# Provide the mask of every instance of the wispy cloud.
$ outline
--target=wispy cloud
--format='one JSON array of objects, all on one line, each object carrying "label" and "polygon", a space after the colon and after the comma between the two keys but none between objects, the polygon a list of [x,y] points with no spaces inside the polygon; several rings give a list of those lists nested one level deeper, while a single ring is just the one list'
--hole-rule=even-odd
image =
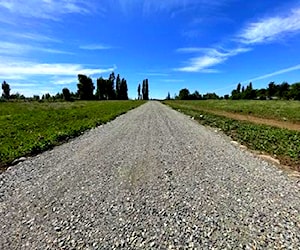
[{"label": "wispy cloud", "polygon": [[169,14],[171,18],[183,13],[183,12],[188,11],[192,9],[197,9],[199,13],[204,12],[213,11],[216,7],[221,6],[229,0],[165,0],[161,1],[157,0],[117,0],[115,1],[111,1],[112,6],[115,8],[117,2],[121,10],[125,15],[133,11],[137,11],[145,15],[150,15],[154,13],[160,13],[164,12]]},{"label": "wispy cloud", "polygon": [[249,48],[237,48],[230,50],[218,49],[220,50],[213,48],[197,48],[193,47],[191,48],[181,48],[177,49],[177,52],[191,53],[200,52],[202,53],[202,55],[193,57],[187,62],[187,66],[175,69],[176,71],[187,72],[192,72],[213,73],[217,73],[218,71],[214,69],[210,68],[224,62],[229,58],[238,54],[246,52],[250,50]]},{"label": "wispy cloud", "polygon": [[28,17],[32,17],[46,19],[56,20],[60,19],[61,15],[74,13],[77,14],[90,14],[95,8],[92,1],[78,0],[29,0],[25,1],[21,0],[12,0],[8,1],[0,1],[0,8],[4,9],[12,13],[17,14],[21,16]]},{"label": "wispy cloud", "polygon": [[79,47],[80,49],[89,50],[106,50],[114,48],[111,46],[109,46],[101,44],[90,44],[88,45],[83,45]]},{"label": "wispy cloud", "polygon": [[188,66],[182,67],[174,70],[185,72],[197,72],[208,73],[217,72],[215,71],[211,71],[213,70],[209,68],[212,66],[214,66],[223,62],[227,59],[219,57],[204,56],[199,57],[191,58],[189,61]]},{"label": "wispy cloud", "polygon": [[259,80],[266,79],[274,76],[283,74],[294,71],[300,70],[300,64],[287,68],[283,69],[270,73],[260,76],[250,79],[246,81],[243,82],[253,82]]},{"label": "wispy cloud", "polygon": [[67,85],[72,84],[77,82],[77,79],[75,75],[74,77],[60,78],[62,77],[58,78],[56,77],[50,82],[53,83],[55,85]]},{"label": "wispy cloud", "polygon": [[11,87],[14,88],[21,88],[19,87],[24,88],[37,87],[38,85],[39,84],[31,83],[19,83],[15,82],[11,84]]},{"label": "wispy cloud", "polygon": [[49,76],[76,76],[77,74],[94,75],[106,73],[114,71],[117,67],[103,68],[87,68],[82,65],[78,64],[43,64],[28,62],[10,63],[6,63],[0,62],[0,75],[5,76],[17,75],[22,76],[42,76],[40,75]]},{"label": "wispy cloud", "polygon": [[161,80],[162,82],[171,83],[175,83],[184,82],[184,80],[182,79],[165,79]]},{"label": "wispy cloud", "polygon": [[284,36],[298,32],[300,32],[300,8],[295,8],[285,15],[265,18],[258,21],[247,24],[245,28],[238,34],[237,38],[241,43],[246,44],[250,44],[263,43],[273,41]]},{"label": "wispy cloud", "polygon": [[11,55],[23,55],[33,51],[56,54],[74,54],[71,52],[65,51],[57,49],[55,49],[44,47],[41,45],[31,45],[24,43],[18,43],[4,42],[0,42],[0,54]]},{"label": "wispy cloud", "polygon": [[187,9],[198,7],[204,10],[206,10],[212,7],[213,6],[219,6],[226,2],[225,0],[209,0],[211,1],[206,0],[202,0],[198,1],[194,0],[166,0],[162,1],[152,0],[145,0],[147,1],[144,1],[143,9],[144,7],[144,12],[163,11],[170,11],[174,13],[173,11],[176,10],[181,12]]},{"label": "wispy cloud", "polygon": [[12,32],[1,31],[0,33],[3,35],[17,38],[34,41],[37,42],[47,42],[60,43],[63,42],[55,38],[48,36],[40,34],[33,33],[15,32],[14,33]]},{"label": "wispy cloud", "polygon": [[[188,53],[195,55],[187,61],[186,66],[175,69],[178,71],[187,72],[192,72],[213,73],[218,72],[211,67],[223,63],[231,57],[247,52],[253,49],[255,45],[262,43],[271,42],[291,34],[300,33],[300,7],[295,7],[288,13],[282,15],[278,15],[261,19],[259,21],[246,24],[245,28],[240,31],[237,36],[233,36],[230,40],[234,42],[236,48],[228,50],[224,50],[219,48],[207,48],[189,47],[176,49],[176,52],[181,53]],[[203,55],[196,55],[201,54]]]},{"label": "wispy cloud", "polygon": [[144,73],[137,73],[140,75],[146,76],[151,77],[149,76],[156,77],[165,77],[170,75],[166,73],[152,72],[146,72]]}]

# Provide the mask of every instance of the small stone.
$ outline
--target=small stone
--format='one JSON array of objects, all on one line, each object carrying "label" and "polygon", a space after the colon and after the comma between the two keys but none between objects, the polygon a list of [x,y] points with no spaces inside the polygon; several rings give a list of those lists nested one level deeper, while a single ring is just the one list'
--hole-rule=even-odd
[{"label": "small stone", "polygon": [[271,164],[275,164],[279,165],[280,163],[280,161],[268,155],[259,155],[260,158],[267,161],[273,163]]},{"label": "small stone", "polygon": [[238,146],[240,144],[236,141],[231,141],[230,143],[236,146]]},{"label": "small stone", "polygon": [[21,158],[16,159],[11,163],[14,165],[15,165],[26,160],[28,158],[24,157],[19,157]]}]

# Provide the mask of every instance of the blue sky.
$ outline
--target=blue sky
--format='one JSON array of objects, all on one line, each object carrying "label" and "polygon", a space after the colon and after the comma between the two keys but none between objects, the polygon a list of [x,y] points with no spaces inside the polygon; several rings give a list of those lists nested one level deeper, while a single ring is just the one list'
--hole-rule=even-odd
[{"label": "blue sky", "polygon": [[254,88],[266,87],[270,81],[295,83],[300,80],[300,1],[258,0],[247,1],[241,0],[71,0],[0,0],[0,81],[6,81],[10,84],[12,93],[18,92],[27,96],[35,94],[41,95],[48,92],[54,95],[65,87],[73,91],[77,90],[77,73],[85,74],[91,77],[95,83],[99,76],[107,77],[113,71],[127,79],[130,98],[136,98],[137,86],[143,79],[148,78],[150,87],[150,98],[165,98],[168,92],[173,95],[183,88],[187,88],[192,92],[197,90],[201,93],[214,92],[220,95],[229,94],[239,81],[246,85],[251,80]]}]

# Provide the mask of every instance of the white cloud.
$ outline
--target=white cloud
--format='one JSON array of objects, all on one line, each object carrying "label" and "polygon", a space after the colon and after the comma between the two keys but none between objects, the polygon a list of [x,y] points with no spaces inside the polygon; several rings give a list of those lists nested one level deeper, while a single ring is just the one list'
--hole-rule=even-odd
[{"label": "white cloud", "polygon": [[224,60],[225,62],[225,58],[218,57],[214,57],[206,56],[207,55],[199,57],[191,58],[189,61],[189,65],[184,67],[179,68],[177,69],[178,71],[187,72],[204,72],[208,68],[215,65],[222,63]]},{"label": "white cloud", "polygon": [[105,50],[112,49],[113,47],[105,45],[99,44],[91,44],[87,45],[83,45],[79,47],[80,49],[89,50]]},{"label": "white cloud", "polygon": [[179,48],[175,51],[181,53],[189,53],[202,52],[208,49],[203,48],[193,47],[187,47],[185,48]]},{"label": "white cloud", "polygon": [[11,84],[11,87],[14,88],[18,88],[22,87],[22,88],[37,87],[38,85],[39,84],[31,83],[17,83],[15,82]]},{"label": "white cloud", "polygon": [[229,0],[160,0],[162,1],[156,0],[110,0],[111,7],[116,8],[116,2],[120,10],[126,15],[132,12],[138,12],[147,15],[154,13],[162,12],[170,14],[171,19],[177,15],[177,14],[181,14],[186,11],[197,8],[199,13],[203,12],[212,11],[216,9],[217,7],[221,6]]},{"label": "white cloud", "polygon": [[76,0],[25,0],[27,1],[19,0],[9,0],[11,1],[0,0],[0,8],[5,9],[10,12],[21,16],[55,20],[59,20],[61,15],[69,14],[73,13],[80,14],[89,14],[95,10],[94,1]]},{"label": "white cloud", "polygon": [[175,70],[183,72],[192,72],[213,73],[217,73],[218,71],[214,69],[211,68],[211,67],[222,63],[228,59],[230,57],[246,52],[250,50],[249,48],[238,48],[230,50],[218,49],[220,50],[213,48],[199,48],[194,47],[190,48],[180,48],[175,51],[180,52],[191,53],[200,52],[204,55],[194,57],[190,59],[189,60],[187,64],[189,64],[187,66],[175,69]]},{"label": "white cloud", "polygon": [[244,48],[245,45],[249,46],[261,43],[270,42],[286,36],[300,32],[300,7],[292,9],[287,15],[276,16],[265,18],[259,21],[250,23],[242,30],[239,33],[234,39],[237,47],[236,49],[229,50],[210,48],[189,47],[176,49],[176,52],[183,53],[189,53],[197,55],[197,53],[202,54],[201,56],[195,56],[189,59],[186,66],[175,69],[175,70],[185,72],[216,72],[212,67],[222,63],[231,57],[251,50],[251,48]]},{"label": "white cloud", "polygon": [[151,77],[149,76],[154,77],[165,77],[170,75],[166,73],[152,72],[146,72],[144,73],[137,73],[140,75],[147,76]]},{"label": "white cloud", "polygon": [[87,68],[82,65],[78,64],[43,64],[28,62],[8,63],[4,63],[0,62],[0,75],[5,76],[11,76],[15,75],[22,76],[51,76],[75,76],[79,74],[94,75],[106,73],[114,71],[116,68],[115,66],[113,67],[103,69],[99,68]]},{"label": "white cloud", "polygon": [[298,70],[300,70],[300,64],[287,68],[283,69],[270,73],[260,76],[254,78],[249,80],[243,82],[251,82],[264,79],[269,78],[274,76],[279,75],[290,72]]},{"label": "white cloud", "polygon": [[162,82],[171,83],[184,82],[184,80],[182,79],[163,79]]},{"label": "white cloud", "polygon": [[48,42],[61,43],[61,41],[59,40],[45,35],[32,33],[14,32],[16,33],[10,32],[1,32],[1,34],[11,36],[18,38],[35,41],[38,42]]},{"label": "white cloud", "polygon": [[[183,11],[185,9],[198,6],[199,8],[203,9],[207,9],[211,7],[212,6],[219,6],[226,2],[225,0],[209,0],[211,1],[205,0],[197,0],[199,1],[191,0],[166,0],[162,1],[154,0],[145,0],[144,3],[143,7],[145,12],[154,11],[171,11],[175,9],[180,9],[178,10]],[[119,0],[122,1],[124,0]]]},{"label": "white cloud", "polygon": [[245,29],[243,29],[237,37],[240,42],[246,44],[250,44],[270,42],[289,34],[293,34],[300,31],[300,8],[296,8],[291,11],[288,15],[284,16],[279,16],[264,18],[259,21],[248,24]]},{"label": "white cloud", "polygon": [[24,43],[18,43],[4,42],[0,42],[0,54],[11,55],[23,55],[30,52],[35,51],[47,53],[58,54],[70,54],[68,55],[74,54],[71,52],[63,51],[61,50],[44,47],[40,45],[31,45]]},{"label": "white cloud", "polygon": [[64,78],[57,78],[52,80],[51,82],[55,85],[67,85],[72,84],[77,82],[77,79],[75,75],[74,77]]}]

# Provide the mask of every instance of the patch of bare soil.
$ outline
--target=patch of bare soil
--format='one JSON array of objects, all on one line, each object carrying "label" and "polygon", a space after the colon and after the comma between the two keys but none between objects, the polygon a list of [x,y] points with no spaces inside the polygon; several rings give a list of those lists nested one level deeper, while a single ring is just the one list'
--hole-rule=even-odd
[{"label": "patch of bare soil", "polygon": [[272,119],[266,118],[262,118],[250,115],[245,115],[239,114],[223,111],[219,111],[207,109],[204,110],[204,111],[229,118],[242,121],[246,121],[251,122],[257,124],[261,124],[275,127],[287,129],[289,130],[300,131],[300,124],[298,123],[292,123],[287,121],[283,121]]}]

